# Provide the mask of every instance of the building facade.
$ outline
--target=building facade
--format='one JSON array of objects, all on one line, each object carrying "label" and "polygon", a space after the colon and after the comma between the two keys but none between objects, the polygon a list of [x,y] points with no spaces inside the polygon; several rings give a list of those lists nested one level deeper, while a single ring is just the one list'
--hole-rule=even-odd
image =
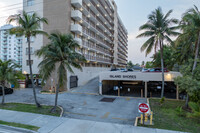
[{"label": "building facade", "polygon": [[12,60],[17,63],[17,64],[22,65],[22,37],[16,37],[16,35],[10,35],[9,32],[10,29],[14,27],[11,25],[5,25],[1,27],[0,28],[0,57],[2,61]]},{"label": "building facade", "polygon": [[[42,25],[42,29],[50,34],[53,31],[58,30],[63,33],[71,33],[74,37],[76,41],[80,44],[80,48],[76,50],[80,52],[86,57],[88,63],[82,63],[83,69],[82,76],[84,72],[94,75],[99,72],[110,69],[112,66],[119,67],[125,67],[127,63],[128,40],[127,31],[120,18],[117,11],[117,6],[113,0],[50,0],[24,0],[24,10],[29,13],[36,12],[40,17],[44,17],[48,19],[49,25]],[[44,36],[37,36],[32,43],[33,51],[39,49],[42,46],[48,43],[48,39]],[[34,51],[32,56],[33,62],[33,73],[37,74],[39,72],[37,67],[41,59],[39,59],[35,56]],[[23,53],[23,71],[29,72],[29,69],[27,63],[28,56]],[[24,46],[23,50],[27,49]]]}]

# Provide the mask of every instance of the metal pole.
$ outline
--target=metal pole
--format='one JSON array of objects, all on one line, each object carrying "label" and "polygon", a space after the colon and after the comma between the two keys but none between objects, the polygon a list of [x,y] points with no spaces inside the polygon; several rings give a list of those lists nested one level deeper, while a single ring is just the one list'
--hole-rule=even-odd
[{"label": "metal pole", "polygon": [[147,98],[147,81],[145,81],[145,98]]},{"label": "metal pole", "polygon": [[179,100],[179,86],[177,84],[176,93],[176,99]]}]

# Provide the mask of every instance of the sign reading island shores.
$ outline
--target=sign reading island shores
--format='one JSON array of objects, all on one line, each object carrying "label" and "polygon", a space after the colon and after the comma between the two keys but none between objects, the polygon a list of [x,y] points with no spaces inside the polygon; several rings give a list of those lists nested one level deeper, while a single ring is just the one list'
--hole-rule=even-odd
[{"label": "sign reading island shores", "polygon": [[136,75],[110,75],[110,78],[121,78],[121,79],[125,78],[132,79],[136,79]]}]

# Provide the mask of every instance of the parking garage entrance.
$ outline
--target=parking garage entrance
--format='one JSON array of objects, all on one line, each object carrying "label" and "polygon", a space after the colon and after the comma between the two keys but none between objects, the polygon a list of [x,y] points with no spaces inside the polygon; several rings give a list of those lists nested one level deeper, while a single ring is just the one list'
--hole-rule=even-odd
[{"label": "parking garage entrance", "polygon": [[[145,82],[141,81],[111,81],[107,80],[102,82],[102,94],[105,95],[119,96],[136,97],[145,97],[145,95],[148,97],[161,97],[161,90],[162,82],[156,81],[147,82],[147,94],[146,94],[145,93]],[[173,83],[175,82],[165,82],[165,87],[164,96],[167,98],[176,99],[176,89],[177,89],[175,84]]]},{"label": "parking garage entrance", "polygon": [[114,81],[116,80],[112,81],[107,80],[103,81],[102,86],[102,91],[103,95],[107,95],[122,96],[126,96],[139,97],[143,97],[144,93],[144,83],[141,81]]},{"label": "parking garage entrance", "polygon": [[[121,72],[106,72],[108,73],[103,73],[100,75],[99,82],[99,93],[102,95],[124,96],[133,97],[146,97],[144,98],[151,97],[161,97],[162,81],[162,74],[160,73],[152,73],[132,72],[125,72],[127,73]],[[174,83],[174,78],[178,76],[181,76],[181,74],[177,72],[167,72],[169,73],[165,73],[165,84],[164,95],[166,98],[179,99],[179,95],[178,88]]]}]

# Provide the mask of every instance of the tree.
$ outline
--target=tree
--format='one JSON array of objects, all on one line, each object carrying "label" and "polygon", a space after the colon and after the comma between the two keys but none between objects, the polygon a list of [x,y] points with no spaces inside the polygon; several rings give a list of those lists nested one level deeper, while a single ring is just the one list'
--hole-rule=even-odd
[{"label": "tree", "polygon": [[145,65],[145,61],[142,61],[141,65],[144,66]]},{"label": "tree", "polygon": [[[165,59],[164,61],[165,67],[169,69],[170,70],[172,70],[174,66],[174,65],[176,62],[174,56],[174,51],[175,51],[172,46],[170,46],[164,45],[163,48],[163,59]],[[161,67],[160,60],[161,60],[161,56],[159,55],[161,55],[161,51],[159,50],[157,53],[157,55],[152,57],[153,59],[153,61],[152,62],[154,67]]]},{"label": "tree", "polygon": [[147,61],[145,65],[145,68],[152,68],[153,67],[153,63],[149,61]]},{"label": "tree", "polygon": [[133,68],[134,65],[133,65],[132,61],[129,61],[127,64],[128,69],[129,68]]},{"label": "tree", "polygon": [[67,71],[74,73],[72,67],[82,70],[82,68],[80,64],[80,62],[84,62],[86,61],[84,56],[76,51],[77,50],[74,49],[79,48],[79,44],[75,41],[74,41],[73,37],[69,34],[62,34],[58,31],[54,33],[51,33],[50,38],[49,36],[50,43],[45,46],[43,46],[39,51],[38,49],[37,54],[39,57],[43,57],[43,61],[39,63],[39,71],[41,75],[43,80],[48,80],[51,76],[51,74],[55,71],[57,72],[58,78],[56,93],[55,104],[54,109],[53,107],[52,111],[55,111],[57,106],[58,95],[59,89],[63,87],[66,84],[67,80]]},{"label": "tree", "polygon": [[176,36],[180,34],[177,31],[176,33],[177,26],[175,27],[171,26],[171,25],[179,23],[177,19],[169,19],[169,17],[172,12],[172,10],[168,11],[166,15],[164,15],[161,8],[159,7],[148,16],[148,20],[147,23],[146,23],[139,28],[139,30],[144,30],[144,32],[137,36],[137,38],[144,37],[149,37],[149,39],[142,45],[141,50],[142,51],[146,50],[146,57],[154,48],[155,53],[156,53],[158,48],[160,49],[161,55],[160,53],[161,58],[162,76],[162,86],[161,97],[163,97],[164,93],[164,68],[163,53],[163,49],[164,41],[168,42],[173,45],[173,41],[169,38],[172,36]]},{"label": "tree", "polygon": [[[199,57],[200,39],[200,13],[197,7],[195,5],[194,8],[189,9],[186,13],[183,14],[182,20],[179,27],[181,28],[182,32],[182,34],[178,37],[177,42],[178,43],[180,44],[181,43],[185,44],[186,48],[190,48],[194,50],[194,61],[192,69],[192,77],[194,74],[195,70],[197,66],[198,57]],[[187,108],[188,107],[189,97],[189,95],[187,95],[186,104]],[[185,49],[183,50],[187,51],[189,50]]]},{"label": "tree", "polygon": [[3,92],[2,101],[2,106],[5,102],[5,88],[7,83],[9,83],[13,84],[17,86],[18,84],[18,80],[17,80],[20,75],[20,73],[16,71],[16,68],[20,67],[11,60],[5,61],[4,63],[1,59],[0,61],[0,84],[2,88],[2,94]]},{"label": "tree", "polygon": [[14,15],[13,15],[8,18],[8,22],[10,23],[12,22],[16,22],[18,26],[10,30],[10,34],[16,34],[18,36],[25,36],[26,40],[27,38],[28,48],[28,58],[30,73],[33,90],[33,93],[35,101],[35,103],[37,107],[41,107],[37,100],[35,88],[33,77],[32,69],[31,54],[30,46],[31,44],[31,37],[36,37],[36,36],[41,34],[43,35],[47,35],[47,33],[41,30],[40,31],[41,25],[41,23],[48,24],[47,19],[45,18],[40,18],[36,13],[30,14],[23,12],[22,14]]}]

